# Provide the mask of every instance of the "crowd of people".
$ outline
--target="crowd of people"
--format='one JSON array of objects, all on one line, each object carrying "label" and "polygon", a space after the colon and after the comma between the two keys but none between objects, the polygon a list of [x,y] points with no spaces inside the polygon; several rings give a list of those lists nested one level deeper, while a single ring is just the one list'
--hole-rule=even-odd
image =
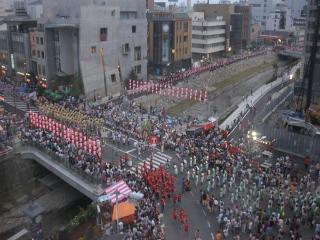
[{"label": "crowd of people", "polygon": [[[239,240],[241,235],[248,236],[248,240],[261,239],[282,239],[287,236],[294,240],[303,239],[304,227],[308,227],[313,230],[315,239],[320,239],[320,201],[315,193],[319,177],[320,166],[311,166],[304,173],[287,158],[278,158],[271,168],[263,169],[252,164],[252,160],[248,155],[247,145],[244,139],[238,142],[227,140],[225,132],[217,128],[202,133],[198,135],[189,135],[175,131],[176,125],[181,125],[188,122],[179,121],[174,124],[168,124],[166,115],[164,110],[150,109],[150,114],[140,105],[136,104],[132,101],[117,105],[111,102],[101,106],[90,108],[86,107],[84,102],[73,101],[65,101],[61,104],[51,103],[45,100],[40,100],[38,104],[40,112],[74,128],[80,128],[101,136],[101,128],[110,131],[113,142],[128,144],[128,138],[131,137],[143,143],[147,136],[154,135],[158,136],[163,150],[171,150],[175,152],[180,167],[173,166],[173,172],[183,174],[187,184],[183,185],[183,189],[193,187],[200,190],[200,202],[213,214],[219,226],[219,232],[227,239],[234,237]],[[151,166],[151,173],[144,169],[145,175],[131,173],[123,166],[117,166],[107,162],[101,161],[96,157],[85,152],[66,140],[56,136],[50,131],[24,125],[21,129],[21,138],[23,142],[39,146],[67,164],[87,175],[92,181],[110,184],[123,178],[132,190],[143,193],[144,197],[137,206],[137,222],[129,228],[127,234],[127,239],[163,239],[163,230],[160,226],[160,214],[164,209],[167,200],[177,201],[182,196],[175,193],[174,178],[165,174],[165,170],[161,167],[159,171],[164,171],[154,173]],[[176,219],[179,211],[179,219],[185,231],[189,229],[187,212],[181,208],[175,209],[172,217]],[[201,72],[215,69],[213,65],[202,68]],[[228,60],[227,65],[240,59]],[[160,209],[156,204],[160,200]],[[3,85],[1,87],[6,88],[11,86]],[[229,151],[233,147],[237,151]]]},{"label": "crowd of people", "polygon": [[180,171],[186,179],[191,181],[193,187],[200,190],[200,202],[213,214],[219,226],[219,230],[225,239],[240,239],[240,236],[247,236],[249,240],[258,239],[284,239],[288,237],[293,240],[305,239],[303,234],[313,230],[314,239],[319,239],[320,217],[320,199],[316,192],[316,188],[319,181],[319,173],[320,167],[319,163],[303,172],[289,157],[278,157],[270,168],[262,168],[252,162],[248,154],[247,144],[243,141],[231,143],[239,148],[235,151],[230,151],[231,145],[224,137],[220,130],[216,129],[204,135],[193,138],[187,137],[177,137],[171,140],[172,148],[181,155],[183,159],[190,159],[189,162],[182,161]]}]

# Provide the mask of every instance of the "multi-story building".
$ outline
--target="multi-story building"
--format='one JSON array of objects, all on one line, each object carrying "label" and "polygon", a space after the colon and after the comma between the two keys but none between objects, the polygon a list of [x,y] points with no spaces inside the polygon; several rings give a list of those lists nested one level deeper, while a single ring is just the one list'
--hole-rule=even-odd
[{"label": "multi-story building", "polygon": [[32,72],[39,81],[42,81],[47,82],[48,73],[47,72],[47,63],[46,44],[45,31],[44,24],[39,21],[38,20],[37,27],[30,30],[30,34],[31,60],[31,66]]},{"label": "multi-story building", "polygon": [[226,40],[225,36],[226,28],[226,24],[222,17],[218,17],[214,20],[215,19],[209,20],[205,20],[203,12],[193,12],[192,15],[192,59],[196,60],[204,58],[207,58],[211,60],[216,56],[218,56],[225,52],[225,44]]},{"label": "multi-story building", "polygon": [[[120,0],[97,0],[89,2],[86,0],[58,0],[54,1],[48,0],[43,0],[43,6],[44,16],[46,17],[45,30],[47,48],[48,52],[47,67],[49,74],[56,77],[60,77],[81,78],[83,83],[85,95],[90,97],[96,95],[113,95],[120,92],[123,86],[123,80],[129,77],[131,71],[136,72],[138,78],[147,78],[147,33],[146,6],[146,0],[134,0],[130,1]],[[118,68],[120,64],[121,74]]]},{"label": "multi-story building", "polygon": [[149,72],[154,74],[161,75],[180,70],[184,68],[186,69],[191,66],[191,53],[192,23],[190,18],[187,13],[159,12],[152,12],[147,14],[149,34],[148,39],[148,46]]},{"label": "multi-story building", "polygon": [[[243,40],[243,25],[244,27],[243,20],[244,16],[242,14],[238,13],[233,13],[232,15],[231,13],[230,24],[230,29],[231,27],[230,36],[230,48],[226,50],[229,52],[238,53],[239,53],[244,49],[246,48],[246,41]],[[245,46],[242,45],[245,44]]]},{"label": "multi-story building", "polygon": [[235,13],[238,13],[242,14],[242,48],[244,49],[248,48],[247,47],[250,43],[250,36],[252,13],[252,7],[248,5],[236,5],[235,8]]},{"label": "multi-story building", "polygon": [[194,8],[193,6],[194,11],[199,12],[204,12],[204,15],[205,19],[216,19],[216,17],[222,16],[224,21],[226,22],[226,51],[230,48],[230,44],[231,20],[231,16],[234,12],[234,5],[230,4],[194,4]]},{"label": "multi-story building", "polygon": [[0,17],[4,17],[10,15],[14,14],[13,13],[13,9],[10,5],[9,1],[5,0],[0,0]]},{"label": "multi-story building", "polygon": [[[1,53],[5,53],[6,58],[4,61],[9,64],[6,66],[4,65],[7,71],[7,74],[20,76],[24,78],[30,73],[32,69],[31,64],[30,41],[29,33],[29,29],[36,26],[36,21],[27,16],[7,16],[4,20],[4,22],[7,26],[7,30],[2,32],[1,35],[3,42],[4,43],[6,36],[7,44],[6,49],[1,49]],[[3,43],[2,47],[6,47]]]},{"label": "multi-story building", "polygon": [[277,4],[281,4],[285,1],[283,0],[249,0],[248,3],[252,8],[252,19],[253,23],[257,23],[261,24],[262,27],[265,28],[267,19],[270,13],[273,12]]},{"label": "multi-story building", "polygon": [[[242,13],[236,13],[235,9],[235,5],[231,4],[194,4],[194,11],[199,12],[204,12],[205,19],[216,19],[216,17],[222,16],[224,21],[226,22],[226,35],[225,33],[226,41],[226,53],[229,51],[236,52],[240,52],[243,48],[243,36],[244,38],[243,32],[247,32],[247,30],[251,28],[247,27],[249,21],[249,17],[244,25],[244,18]],[[245,35],[248,40],[248,34],[245,34]],[[233,30],[234,29],[234,33],[231,33]]]},{"label": "multi-story building", "polygon": [[296,28],[304,29],[306,25],[307,9],[307,1],[305,0],[287,0],[287,5],[291,12],[293,20],[293,26],[298,27]]},{"label": "multi-story building", "polygon": [[268,16],[266,23],[266,30],[269,31],[285,31],[290,32],[294,31],[293,24],[293,18],[292,18],[290,9],[284,6],[277,8]]},{"label": "multi-story building", "polygon": [[[305,45],[305,60],[307,64],[310,57],[312,51],[313,52],[315,53],[315,64],[311,70],[313,78],[312,76],[313,81],[312,88],[312,103],[320,104],[320,57],[319,50],[320,40],[319,36],[316,36],[315,32],[319,32],[319,28],[315,30],[319,16],[320,12],[319,9],[320,6],[319,1],[315,0],[308,0],[308,1],[307,7],[308,5],[307,17],[306,38]],[[313,42],[315,37],[317,37],[316,51],[313,47]]]}]

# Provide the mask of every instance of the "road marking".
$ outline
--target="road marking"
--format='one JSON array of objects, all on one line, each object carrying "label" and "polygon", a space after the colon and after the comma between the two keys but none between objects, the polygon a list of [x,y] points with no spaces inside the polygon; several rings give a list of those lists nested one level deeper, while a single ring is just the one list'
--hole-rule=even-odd
[{"label": "road marking", "polygon": [[202,210],[203,214],[206,216],[207,216],[204,210]]},{"label": "road marking", "polygon": [[212,240],[214,240],[214,235],[211,231],[211,236]]},{"label": "road marking", "polygon": [[211,228],[211,225],[209,221],[207,221],[208,227]]},{"label": "road marking", "polygon": [[130,153],[136,151],[136,149],[130,149],[132,150],[126,151],[126,153]]}]

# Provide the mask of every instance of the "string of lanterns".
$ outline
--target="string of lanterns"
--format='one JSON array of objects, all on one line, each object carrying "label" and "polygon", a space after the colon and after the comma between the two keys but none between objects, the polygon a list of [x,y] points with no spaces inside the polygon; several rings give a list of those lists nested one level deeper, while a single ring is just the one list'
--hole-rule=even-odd
[{"label": "string of lanterns", "polygon": [[129,90],[134,90],[130,92],[132,94],[141,93],[145,92],[155,94],[166,96],[177,97],[175,98],[188,99],[197,101],[206,102],[208,99],[208,94],[207,90],[203,90],[195,89],[184,87],[177,87],[167,84],[162,84],[150,82],[134,80],[129,80]]},{"label": "string of lanterns", "polygon": [[51,132],[56,136],[62,138],[67,141],[72,143],[77,147],[82,149],[88,153],[97,156],[100,161],[102,158],[102,148],[100,140],[88,136],[84,133],[80,131],[72,129],[65,125],[60,123],[52,118],[30,111],[29,110],[28,118],[30,124],[38,128],[47,130],[47,131]]}]

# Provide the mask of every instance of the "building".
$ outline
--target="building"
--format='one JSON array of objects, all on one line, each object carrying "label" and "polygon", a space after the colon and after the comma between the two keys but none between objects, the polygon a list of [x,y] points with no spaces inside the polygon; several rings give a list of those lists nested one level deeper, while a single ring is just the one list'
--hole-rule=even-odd
[{"label": "building", "polygon": [[[58,78],[81,79],[84,87],[84,92],[86,96],[91,97],[95,95],[108,96],[119,93],[124,88],[124,80],[128,78],[131,72],[134,71],[140,79],[146,79],[147,75],[147,35],[146,0],[134,0],[130,1],[120,0],[96,0],[92,1],[82,0],[58,0],[54,1],[50,0],[43,0],[43,14],[46,18],[45,29],[45,35],[48,53],[47,65],[48,73],[53,76],[47,79],[49,80]],[[121,75],[118,67],[120,65]]]},{"label": "building", "polygon": [[261,24],[261,25],[263,29],[265,28],[267,19],[270,13],[274,11],[277,4],[283,4],[284,1],[282,0],[249,0],[248,3],[252,8],[252,22]]},{"label": "building", "polygon": [[197,60],[205,58],[212,60],[217,56],[221,56],[225,51],[225,44],[226,40],[225,36],[226,28],[226,23],[221,19],[223,18],[218,16],[216,20],[205,20],[203,12],[194,12],[190,15],[192,15],[192,56],[193,60]]},{"label": "building", "polygon": [[149,72],[158,75],[163,75],[183,69],[191,68],[191,53],[192,23],[190,18],[187,13],[158,12],[147,13],[149,34],[148,39],[148,50]]},{"label": "building", "polygon": [[0,16],[1,18],[6,16],[14,14],[13,13],[13,9],[9,2],[10,1],[4,0],[0,0]]},{"label": "building", "polygon": [[[3,63],[7,63],[8,64],[3,66],[6,68],[6,74],[12,75],[24,78],[32,71],[31,62],[30,44],[29,29],[36,26],[36,21],[27,16],[8,16],[3,20],[7,27],[7,30],[1,32],[2,49],[0,50],[4,57],[5,55],[7,59],[3,59]],[[7,41],[7,46],[5,46],[5,41]]]},{"label": "building", "polygon": [[246,45],[244,48],[243,44],[246,44],[246,41],[243,40],[243,20],[244,16],[242,14],[238,13],[233,13],[235,14],[231,14],[230,27],[231,27],[230,36],[230,45],[229,49],[226,50],[229,52],[235,53],[237,54],[242,52],[240,51],[246,47]]},{"label": "building", "polygon": [[250,37],[250,41],[252,45],[253,44],[257,45],[258,39],[262,32],[262,29],[260,24],[256,23],[255,23],[251,25]]},{"label": "building", "polygon": [[266,23],[266,30],[269,31],[275,31],[275,32],[279,31],[283,31],[290,32],[294,31],[293,23],[293,19],[291,15],[291,10],[284,6],[283,6],[274,10],[268,17]]},{"label": "building", "polygon": [[[313,79],[312,90],[312,95],[311,104],[319,104],[320,102],[320,57],[319,50],[320,40],[319,35],[315,36],[315,26],[317,26],[317,21],[319,21],[319,16],[320,12],[319,5],[318,1],[312,0],[308,0],[308,5],[307,3],[308,8],[307,15],[307,26],[305,34],[306,38],[305,45],[305,58],[306,64],[307,64],[312,52],[315,53],[315,64],[311,70],[311,74]],[[314,37],[316,37],[317,43],[314,49],[313,42],[313,41]],[[319,27],[318,30],[319,32]]]},{"label": "building", "polygon": [[234,9],[234,5],[230,4],[194,4],[194,8],[193,6],[194,11],[199,12],[204,12],[204,15],[205,19],[215,19],[218,17],[222,16],[224,21],[226,22],[226,52],[230,47],[234,48],[230,46],[231,18],[231,14],[235,13]]},{"label": "building", "polygon": [[290,10],[291,10],[291,14],[293,19],[293,26],[303,29],[306,25],[307,9],[307,1],[305,0],[287,0],[287,5]]},{"label": "building", "polygon": [[48,67],[47,59],[48,61],[47,50],[46,48],[47,46],[45,31],[45,26],[43,22],[42,22],[40,18],[37,23],[37,27],[33,28],[30,29],[30,37],[31,59],[31,71],[39,82],[47,83],[47,81],[48,77],[52,77],[48,72]]},{"label": "building", "polygon": [[194,4],[194,11],[199,12],[204,12],[204,16],[207,20],[211,19],[215,19],[218,17],[222,16],[224,21],[226,22],[226,31],[225,35],[226,41],[226,45],[225,49],[227,54],[230,50],[235,53],[242,52],[240,51],[246,47],[242,45],[247,45],[250,40],[249,36],[250,24],[250,18],[242,16],[252,9],[249,7],[237,7],[238,14],[236,11],[236,5],[230,4]]},{"label": "building", "polygon": [[245,49],[250,45],[250,36],[252,13],[252,7],[248,5],[236,5],[235,8],[235,13],[242,14],[242,48]]},{"label": "building", "polygon": [[150,11],[153,11],[154,9],[154,0],[146,0],[146,9]]}]

